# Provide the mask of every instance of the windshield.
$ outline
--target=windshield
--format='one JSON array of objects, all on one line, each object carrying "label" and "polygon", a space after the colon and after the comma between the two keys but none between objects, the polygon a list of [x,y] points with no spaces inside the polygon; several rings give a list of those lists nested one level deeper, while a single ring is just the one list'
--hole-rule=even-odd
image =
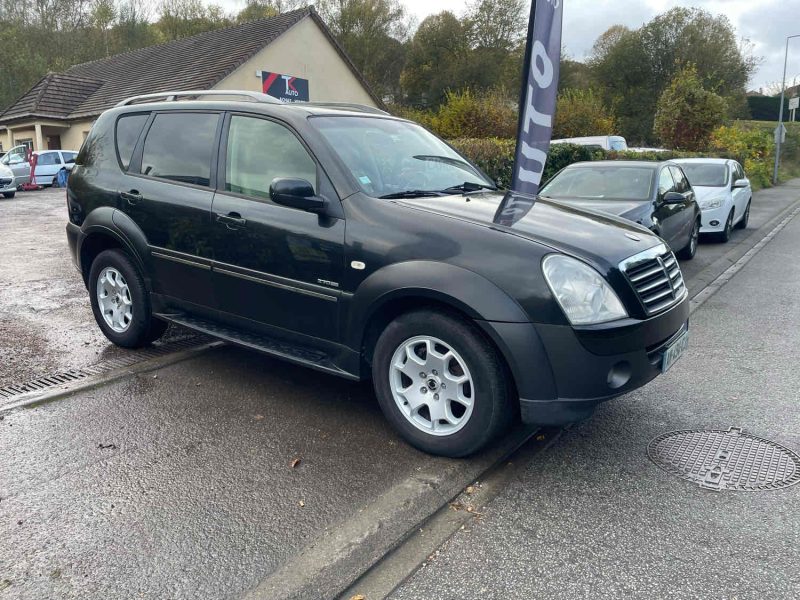
[{"label": "windshield", "polygon": [[723,164],[705,163],[681,163],[681,166],[692,186],[709,187],[725,187],[728,182],[728,170],[727,165]]},{"label": "windshield", "polygon": [[386,196],[410,192],[414,195],[422,195],[426,192],[440,192],[456,186],[495,187],[478,170],[442,141],[422,127],[412,123],[383,118],[338,116],[332,117],[311,117],[310,122],[319,130],[350,171],[364,193],[374,197]]},{"label": "windshield", "polygon": [[651,196],[652,184],[654,169],[646,167],[598,166],[564,169],[550,181],[541,191],[540,195],[555,198],[570,198],[623,200],[648,200]]},{"label": "windshield", "polygon": [[625,138],[618,136],[609,136],[610,150],[620,151],[624,151],[628,149],[628,147]]}]

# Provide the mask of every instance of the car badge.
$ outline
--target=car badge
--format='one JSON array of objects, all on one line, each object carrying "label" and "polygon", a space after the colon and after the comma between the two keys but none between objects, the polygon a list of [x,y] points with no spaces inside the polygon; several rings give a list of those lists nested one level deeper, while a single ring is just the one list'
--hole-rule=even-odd
[{"label": "car badge", "polygon": [[627,237],[632,240],[637,242],[642,240],[641,239],[635,235],[626,232],[625,235]]}]

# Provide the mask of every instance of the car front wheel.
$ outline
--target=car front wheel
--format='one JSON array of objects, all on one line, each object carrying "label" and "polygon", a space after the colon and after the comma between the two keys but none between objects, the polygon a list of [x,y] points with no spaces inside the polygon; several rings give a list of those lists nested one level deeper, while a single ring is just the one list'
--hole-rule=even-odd
[{"label": "car front wheel", "polygon": [[388,420],[409,443],[426,452],[451,457],[462,457],[478,451],[510,424],[515,413],[503,361],[494,347],[475,326],[466,319],[440,311],[422,310],[403,314],[388,325],[377,342],[372,366],[374,386],[379,403]]},{"label": "car front wheel", "polygon": [[3,195],[6,199],[11,199],[15,197],[16,192],[14,191],[10,192],[4,192]]},{"label": "car front wheel", "polygon": [[745,210],[744,214],[739,222],[736,227],[743,230],[747,228],[749,221],[749,217],[751,204],[751,200],[749,200]]},{"label": "car front wheel", "polygon": [[696,220],[690,234],[689,240],[686,246],[678,252],[678,258],[685,260],[689,260],[693,259],[696,253],[698,245],[700,226],[700,221]]},{"label": "car front wheel", "polygon": [[161,337],[167,328],[167,323],[152,317],[149,295],[140,272],[128,256],[122,250],[112,249],[101,252],[93,261],[89,277],[89,289],[92,308],[96,321],[107,338],[116,345],[128,348],[136,348],[144,346]]},{"label": "car front wheel", "polygon": [[725,227],[723,231],[718,234],[720,243],[726,243],[730,240],[733,228],[734,209],[731,210],[726,221]]}]

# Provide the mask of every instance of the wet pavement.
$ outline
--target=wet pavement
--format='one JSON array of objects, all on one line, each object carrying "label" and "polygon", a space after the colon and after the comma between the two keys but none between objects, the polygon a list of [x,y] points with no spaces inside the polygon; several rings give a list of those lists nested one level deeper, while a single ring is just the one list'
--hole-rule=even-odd
[{"label": "wet pavement", "polygon": [[800,373],[797,368],[800,344],[800,214],[692,316],[689,351],[669,373],[637,391],[603,405],[594,418],[566,432],[556,444],[519,469],[517,479],[487,506],[476,509],[483,514],[441,546],[427,563],[390,596],[394,600],[429,598],[461,600],[492,598],[644,598],[794,599],[800,597],[800,485],[773,491],[708,491],[661,470],[648,459],[645,447],[654,437],[674,430],[743,428],[748,432],[800,452]]},{"label": "wet pavement", "polygon": [[[0,199],[0,387],[16,382],[21,382],[60,371],[88,366],[108,359],[124,356],[130,352],[111,345],[96,325],[82,279],[72,262],[65,233],[66,219],[65,190],[56,188],[47,188],[42,191],[17,193],[14,199]],[[172,327],[164,340],[188,336],[187,331]]]},{"label": "wet pavement", "polygon": [[[481,459],[455,461],[430,457],[408,447],[387,427],[368,384],[352,383],[232,347],[220,347],[194,358],[40,404],[0,413],[0,598],[237,598],[296,559],[300,552],[374,505],[374,499],[396,495],[416,473],[447,473],[449,486],[468,484]],[[641,459],[642,444],[661,432],[699,421],[713,426],[739,416],[754,432],[798,447],[796,410],[786,399],[791,391],[769,371],[785,367],[794,351],[773,341],[774,320],[750,323],[751,304],[725,300],[725,312],[710,311],[722,294],[713,297],[693,321],[692,353],[669,374],[642,390],[605,406],[596,418],[574,430],[511,487],[503,508],[487,513],[486,522],[507,515],[507,526],[526,524],[506,537],[480,539],[485,549],[464,548],[487,562],[483,582],[447,570],[447,589],[418,575],[398,597],[452,597],[470,582],[463,598],[486,586],[495,595],[493,574],[508,572],[508,597],[530,597],[524,582],[539,582],[545,569],[584,579],[585,544],[567,542],[585,538],[625,563],[641,552],[630,537],[641,531],[644,542],[669,549],[647,560],[664,559],[687,530],[662,523],[706,527],[700,551],[706,571],[714,566],[713,528],[728,536],[723,521],[743,514],[743,527],[754,527],[750,506],[725,496],[713,506],[719,515],[697,512],[709,502]],[[0,201],[0,381],[27,378],[125,353],[108,345],[94,323],[85,289],[69,258],[64,233],[63,190],[51,190]],[[771,190],[752,210],[753,227],[768,222],[800,196],[800,187]],[[702,268],[727,262],[733,245],[702,244],[696,260],[682,265],[691,291]],[[762,521],[770,530],[778,518],[796,519],[796,513],[775,494]],[[384,522],[376,523],[371,534],[349,544],[378,554]],[[557,557],[534,573],[524,567],[537,548],[548,547]],[[759,414],[760,404],[739,404],[746,395],[769,393],[776,404]],[[777,553],[797,547],[797,528],[785,527]],[[735,232],[742,252],[765,232]],[[430,483],[442,503],[452,496],[452,487]],[[756,344],[760,345],[762,362],[741,368]],[[736,345],[727,344],[731,328],[747,326]],[[728,537],[723,552],[756,560],[756,554],[738,554]],[[788,415],[782,429],[773,427],[775,414]],[[738,275],[722,292],[736,295]],[[793,255],[784,247],[784,255],[766,255],[776,262]],[[776,295],[775,301],[792,302],[789,292]],[[570,548],[568,556],[554,551],[561,543]],[[772,285],[767,276],[749,288]],[[543,522],[551,525],[537,537],[534,532]],[[656,511],[642,515],[630,506]],[[708,372],[695,367],[709,361]]]}]

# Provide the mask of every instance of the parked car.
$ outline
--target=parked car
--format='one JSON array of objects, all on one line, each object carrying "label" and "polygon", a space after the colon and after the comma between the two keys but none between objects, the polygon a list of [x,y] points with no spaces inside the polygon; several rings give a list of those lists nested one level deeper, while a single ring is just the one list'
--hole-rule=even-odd
[{"label": "parked car", "polygon": [[728,159],[697,158],[693,159],[678,159],[674,161],[682,167],[697,196],[697,201],[702,212],[702,226],[700,232],[704,234],[714,234],[721,242],[727,242],[730,238],[733,228],[745,229],[748,225],[752,195],[751,185],[742,167],[738,162]]},{"label": "parked car", "polygon": [[5,198],[9,199],[15,197],[16,185],[14,175],[10,168],[6,165],[0,164],[0,192]]},{"label": "parked car", "polygon": [[482,448],[520,414],[524,422],[560,425],[589,417],[600,402],[640,387],[671,366],[687,345],[689,306],[681,272],[669,248],[646,228],[600,213],[585,212],[553,201],[497,191],[488,176],[421,126],[368,107],[306,103],[284,104],[259,93],[235,92],[252,100],[240,102],[222,99],[211,91],[205,100],[179,100],[197,92],[169,93],[176,101],[148,103],[135,97],[99,116],[82,148],[67,189],[69,247],[88,291],[96,321],[108,340],[133,349],[156,340],[170,321],[270,355],[353,380],[372,379],[379,404],[387,418],[410,443],[430,453],[461,457]]},{"label": "parked car", "polygon": [[622,217],[646,227],[664,239],[672,250],[682,259],[691,260],[696,253],[701,221],[701,212],[695,200],[695,193],[680,166],[673,162],[631,161],[595,161],[574,163],[561,170],[541,189],[541,195],[581,208],[602,211]]},{"label": "parked car", "polygon": [[594,136],[567,138],[552,140],[550,144],[566,143],[587,146],[597,149],[620,151],[624,151],[628,149],[627,143],[624,137],[620,136],[607,136]]},{"label": "parked car", "polygon": [[[70,150],[47,150],[43,151],[34,151],[33,154],[37,156],[35,171],[35,179],[38,184],[48,186],[57,184],[57,178],[60,170],[72,171],[78,152]],[[31,167],[27,159],[26,146],[18,146],[13,148],[0,160],[0,164],[8,166],[14,173],[17,186],[20,186],[31,181]]]}]

